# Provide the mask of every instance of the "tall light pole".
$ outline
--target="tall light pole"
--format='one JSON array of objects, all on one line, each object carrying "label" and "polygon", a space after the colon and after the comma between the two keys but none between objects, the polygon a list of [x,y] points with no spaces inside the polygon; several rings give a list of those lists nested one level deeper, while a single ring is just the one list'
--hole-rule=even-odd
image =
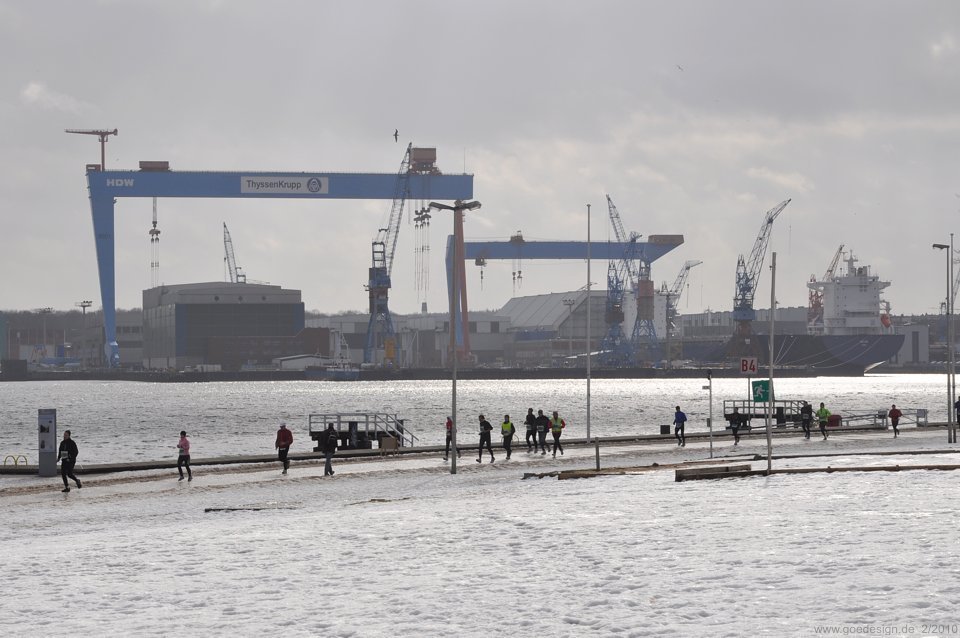
[{"label": "tall light pole", "polygon": [[587,280],[586,289],[587,293],[586,306],[587,315],[586,324],[586,353],[587,357],[586,362],[587,391],[586,414],[586,436],[589,442],[591,431],[591,318],[591,230],[590,215],[591,205],[587,203]]},{"label": "tall light pole", "polygon": [[769,354],[768,364],[769,380],[768,397],[769,405],[767,410],[766,427],[767,455],[767,473],[770,474],[772,470],[772,446],[771,423],[773,417],[774,403],[775,398],[774,389],[774,352],[775,318],[776,298],[775,294],[776,272],[776,258],[777,254],[774,250],[772,254],[771,267],[771,294],[770,317]]},{"label": "tall light pole", "polygon": [[953,398],[955,389],[953,376],[955,372],[953,328],[953,320],[952,277],[953,235],[951,232],[951,244],[945,244],[935,243],[931,246],[935,249],[945,250],[947,257],[947,274],[946,283],[947,287],[945,311],[947,324],[946,346],[948,351],[947,374],[947,411],[948,443],[956,443],[957,439],[954,424]]},{"label": "tall light pole", "polygon": [[[456,200],[453,206],[430,201],[429,208],[439,210],[449,210],[454,212],[454,261],[452,265],[452,275],[451,292],[449,308],[450,350],[452,361],[452,372],[451,441],[454,452],[451,456],[451,474],[457,474],[457,378],[459,351],[456,337],[457,331],[457,305],[461,300],[461,275],[464,257],[463,214],[465,210],[478,210],[482,204],[478,201],[464,202],[460,200]],[[462,302],[462,307],[466,306],[465,297]]]}]

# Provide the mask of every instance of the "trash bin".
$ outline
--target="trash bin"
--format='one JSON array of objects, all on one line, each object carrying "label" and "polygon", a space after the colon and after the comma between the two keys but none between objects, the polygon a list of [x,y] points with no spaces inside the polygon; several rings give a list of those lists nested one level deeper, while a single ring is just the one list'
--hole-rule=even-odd
[{"label": "trash bin", "polygon": [[775,417],[776,423],[778,427],[786,427],[786,421],[785,408],[782,406],[777,406],[775,409]]},{"label": "trash bin", "polygon": [[660,434],[663,435],[670,435],[671,433],[671,425],[661,424],[660,427]]},{"label": "trash bin", "polygon": [[841,415],[837,414],[831,414],[828,418],[828,427],[840,427],[842,424],[842,419]]}]

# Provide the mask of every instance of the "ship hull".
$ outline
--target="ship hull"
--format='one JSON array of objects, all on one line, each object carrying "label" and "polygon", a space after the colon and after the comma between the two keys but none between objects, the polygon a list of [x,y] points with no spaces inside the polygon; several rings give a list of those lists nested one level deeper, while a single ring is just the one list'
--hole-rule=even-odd
[{"label": "ship hull", "polygon": [[[774,362],[776,367],[790,367],[811,369],[823,374],[861,374],[893,358],[904,344],[905,335],[885,334],[866,335],[774,335]],[[769,359],[769,336],[760,334],[746,340],[732,338],[722,341],[683,341],[681,358],[704,363],[727,363],[743,357],[756,357],[760,365],[766,366]]]}]

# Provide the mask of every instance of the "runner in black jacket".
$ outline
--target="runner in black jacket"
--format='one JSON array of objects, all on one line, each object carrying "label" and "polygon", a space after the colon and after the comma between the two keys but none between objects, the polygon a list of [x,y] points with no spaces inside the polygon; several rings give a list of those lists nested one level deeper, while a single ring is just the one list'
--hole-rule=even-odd
[{"label": "runner in black jacket", "polygon": [[525,418],[526,434],[526,442],[528,450],[528,453],[535,450],[537,444],[536,441],[536,418],[533,412],[533,408],[528,408],[528,412]]},{"label": "runner in black jacket", "polygon": [[482,462],[482,453],[485,444],[490,454],[490,458],[491,464],[495,459],[492,451],[491,438],[491,432],[493,427],[485,418],[483,414],[479,415],[480,427],[480,439],[477,463]]},{"label": "runner in black jacket", "polygon": [[545,416],[542,410],[538,410],[538,415],[535,421],[539,447],[542,455],[546,455],[546,437],[547,433],[551,428],[551,423],[549,417]]},{"label": "runner in black jacket", "polygon": [[58,456],[61,463],[61,474],[64,486],[63,492],[69,492],[70,488],[68,482],[68,478],[73,479],[76,483],[77,489],[82,488],[82,483],[74,474],[73,470],[78,456],[78,446],[71,437],[71,430],[66,430],[64,434],[58,450]]}]

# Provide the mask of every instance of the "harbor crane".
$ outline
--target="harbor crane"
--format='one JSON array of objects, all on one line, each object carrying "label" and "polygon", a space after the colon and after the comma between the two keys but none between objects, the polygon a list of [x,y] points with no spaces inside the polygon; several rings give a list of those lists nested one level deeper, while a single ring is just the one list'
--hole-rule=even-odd
[{"label": "harbor crane", "polygon": [[681,268],[672,286],[668,288],[665,281],[662,286],[660,294],[666,297],[665,310],[665,339],[666,343],[665,352],[665,358],[668,363],[674,359],[679,347],[679,341],[671,341],[671,337],[677,333],[675,321],[678,303],[681,296],[690,270],[694,267],[703,263],[701,260],[687,260]]},{"label": "harbor crane", "polygon": [[[815,275],[811,275],[810,281],[808,285],[810,289],[808,296],[808,332],[811,334],[822,334],[824,328],[823,323],[823,286],[819,285]],[[826,282],[833,278],[843,252],[845,245],[840,244],[822,278],[819,282]]]},{"label": "harbor crane", "polygon": [[736,324],[734,334],[737,345],[749,345],[749,340],[753,333],[751,322],[755,319],[754,298],[761,268],[765,257],[774,221],[792,199],[787,199],[765,213],[763,222],[748,260],[741,254],[738,258],[736,272],[734,304],[732,317]]},{"label": "harbor crane", "polygon": [[101,147],[101,158],[100,171],[106,171],[105,157],[105,145],[109,136],[118,134],[118,129],[114,128],[112,131],[105,129],[65,129],[65,133],[75,134],[96,135],[99,139]]},{"label": "harbor crane", "polygon": [[[407,147],[397,175],[393,199],[387,225],[380,228],[371,246],[372,262],[366,287],[369,294],[369,318],[366,343],[364,350],[364,363],[376,363],[377,353],[383,349],[383,364],[394,365],[397,357],[396,334],[389,306],[389,295],[393,262],[406,200],[411,199],[411,180],[419,176],[441,175],[436,165],[436,148],[414,148],[411,143]],[[425,218],[419,213],[415,222],[419,223]]]},{"label": "harbor crane", "polygon": [[668,289],[665,282],[662,291],[667,296],[666,319],[667,331],[671,330],[672,324],[674,319],[677,315],[677,307],[679,300],[682,295],[684,285],[691,269],[703,263],[701,260],[687,260],[681,268],[672,286]]},{"label": "harbor crane", "polygon": [[601,344],[599,357],[601,365],[619,367],[634,365],[637,352],[638,336],[641,332],[655,335],[655,330],[652,325],[640,327],[640,319],[639,312],[629,341],[622,327],[625,318],[624,301],[628,289],[635,301],[644,272],[649,280],[649,263],[637,265],[640,254],[638,247],[639,233],[632,232],[628,235],[625,230],[618,210],[611,197],[606,195],[609,219],[617,242],[626,245],[623,253],[616,258],[608,261],[607,296],[605,307],[605,320],[607,330]]},{"label": "harbor crane", "polygon": [[236,265],[236,261],[232,239],[226,224],[223,222],[224,240],[224,249],[225,253],[224,260],[228,273],[230,283],[246,283],[246,276],[240,267]]}]

